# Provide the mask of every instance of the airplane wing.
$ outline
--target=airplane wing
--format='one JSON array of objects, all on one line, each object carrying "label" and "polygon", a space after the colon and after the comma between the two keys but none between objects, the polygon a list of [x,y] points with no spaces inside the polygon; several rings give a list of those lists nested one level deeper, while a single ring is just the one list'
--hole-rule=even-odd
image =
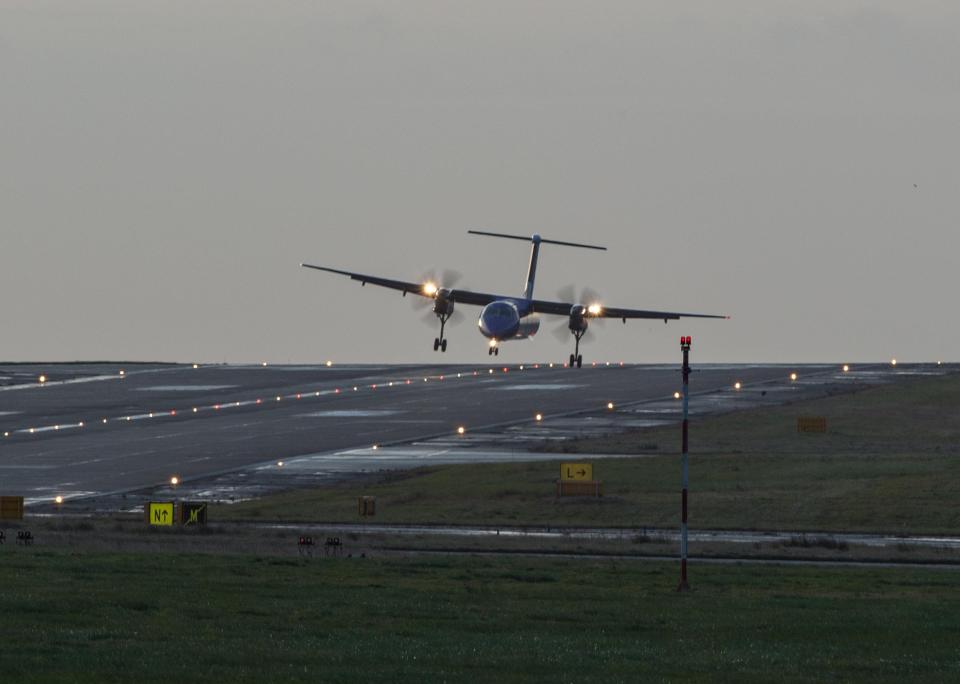
[{"label": "airplane wing", "polygon": [[[304,263],[301,263],[302,267],[324,271],[347,276],[363,285],[368,283],[379,286],[400,291],[405,294],[410,293],[433,300],[436,291],[430,292],[424,289],[424,282],[412,282],[397,280]],[[458,303],[483,306],[491,302],[503,298],[495,295],[455,289],[451,289],[449,299]]]},{"label": "airplane wing", "polygon": [[[625,323],[627,319],[661,319],[665,321],[691,317],[703,318],[726,319],[730,316],[720,315],[659,311],[600,306],[596,313],[587,313],[587,318],[621,318]],[[534,311],[545,314],[569,316],[571,308],[577,303],[554,302],[542,300],[533,300]]]}]

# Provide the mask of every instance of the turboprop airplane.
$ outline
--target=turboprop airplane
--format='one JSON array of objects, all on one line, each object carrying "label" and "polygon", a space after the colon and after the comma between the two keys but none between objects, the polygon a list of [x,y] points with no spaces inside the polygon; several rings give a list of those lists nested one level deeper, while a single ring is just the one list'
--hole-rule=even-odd
[{"label": "turboprop airplane", "polygon": [[568,328],[575,340],[574,352],[569,356],[569,367],[581,367],[583,360],[580,351],[580,342],[591,320],[611,318],[627,319],[662,319],[666,322],[684,317],[709,318],[729,318],[725,316],[608,307],[596,300],[560,302],[534,299],[533,294],[540,247],[545,244],[606,251],[606,247],[547,239],[535,234],[529,237],[472,230],[468,230],[469,234],[526,241],[532,244],[525,289],[520,297],[489,294],[454,288],[431,279],[420,282],[409,282],[303,263],[302,267],[320,270],[347,276],[363,285],[370,284],[401,291],[405,297],[408,293],[432,300],[434,313],[440,322],[440,332],[433,345],[434,350],[446,351],[445,325],[453,313],[455,304],[482,306],[478,322],[479,331],[488,341],[488,355],[499,355],[499,346],[504,342],[532,337],[539,330],[541,314],[568,317]]}]

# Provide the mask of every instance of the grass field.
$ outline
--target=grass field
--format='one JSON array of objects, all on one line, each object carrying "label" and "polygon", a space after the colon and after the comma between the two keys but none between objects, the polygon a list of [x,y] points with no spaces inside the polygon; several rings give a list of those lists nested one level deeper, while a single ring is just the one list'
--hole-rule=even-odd
[{"label": "grass field", "polygon": [[[959,534],[960,526],[960,452],[960,375],[906,381],[855,393],[772,408],[745,411],[694,421],[691,426],[691,526],[703,529],[728,528]],[[676,524],[679,478],[677,427],[644,430],[560,445],[566,452],[554,462],[448,466],[371,477],[367,480],[284,494],[216,509],[213,514],[222,519],[357,521],[357,496],[377,496],[377,522],[631,526],[663,526]],[[604,481],[605,496],[601,500],[556,499],[554,484],[561,460],[589,460],[589,453],[625,453],[631,458],[595,460],[595,477]],[[797,434],[796,417],[807,415],[827,417],[827,434]]]},{"label": "grass field", "polygon": [[585,681],[630,682],[647,679],[769,681],[944,681],[960,679],[960,592],[954,571],[877,569],[825,569],[748,566],[693,566],[693,593],[676,594],[676,564],[474,557],[318,560],[232,556],[76,554],[9,548],[0,554],[0,668],[4,681],[391,681]]}]

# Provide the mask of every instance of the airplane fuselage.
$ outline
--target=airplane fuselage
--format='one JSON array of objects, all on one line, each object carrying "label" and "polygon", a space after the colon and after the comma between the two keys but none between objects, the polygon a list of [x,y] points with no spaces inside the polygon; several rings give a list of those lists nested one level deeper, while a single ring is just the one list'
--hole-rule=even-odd
[{"label": "airplane fuselage", "polygon": [[478,321],[478,329],[483,336],[496,343],[512,339],[523,339],[531,337],[539,330],[540,321],[533,309],[532,303],[525,299],[504,298],[490,303],[482,308]]}]

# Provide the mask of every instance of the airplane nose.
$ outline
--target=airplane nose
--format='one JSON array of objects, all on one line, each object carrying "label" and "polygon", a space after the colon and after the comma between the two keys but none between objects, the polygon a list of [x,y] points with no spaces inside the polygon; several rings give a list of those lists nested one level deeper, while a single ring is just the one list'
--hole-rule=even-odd
[{"label": "airplane nose", "polygon": [[519,317],[514,308],[504,303],[499,302],[489,305],[483,310],[478,324],[485,336],[497,339],[505,339],[515,336],[519,328]]}]

